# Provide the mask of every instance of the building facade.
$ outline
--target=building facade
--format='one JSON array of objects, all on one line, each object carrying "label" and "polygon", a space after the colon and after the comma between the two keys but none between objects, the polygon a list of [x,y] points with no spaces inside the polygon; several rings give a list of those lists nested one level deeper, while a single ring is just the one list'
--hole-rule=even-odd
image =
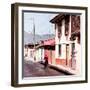
[{"label": "building facade", "polygon": [[51,20],[49,21],[55,25],[55,65],[61,65],[67,68],[68,67],[74,70],[78,73],[80,72],[80,68],[81,62],[80,60],[81,56],[80,50],[81,52],[80,47],[81,49],[80,42],[80,15],[68,15],[70,14],[66,15],[64,14],[60,14],[56,16]]},{"label": "building facade", "polygon": [[[35,49],[33,44],[28,44],[24,46],[24,56],[26,60],[34,61],[36,62],[43,61],[44,61],[44,58],[47,54],[49,64],[51,64],[55,62],[55,39],[53,38],[54,39],[50,39],[44,40],[35,45]],[[35,59],[36,60],[34,60],[34,59]]]},{"label": "building facade", "polygon": [[36,52],[35,50],[36,54],[36,59],[37,61],[41,61],[45,59],[44,58],[46,55],[48,58],[48,63],[50,64],[54,63],[55,59],[55,39],[46,39],[48,40],[43,40],[42,43],[40,43],[36,48]]},{"label": "building facade", "polygon": [[32,44],[29,43],[25,45],[24,48],[24,59],[30,61],[28,60],[35,61],[34,58],[35,60],[35,47],[39,45],[38,44],[34,44],[36,45]]}]

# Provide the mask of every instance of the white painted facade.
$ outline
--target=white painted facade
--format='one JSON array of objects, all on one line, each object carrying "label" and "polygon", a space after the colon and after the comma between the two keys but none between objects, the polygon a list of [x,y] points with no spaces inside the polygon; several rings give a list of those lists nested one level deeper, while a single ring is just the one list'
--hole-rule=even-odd
[{"label": "white painted facade", "polygon": [[[60,59],[66,59],[66,44],[70,44],[71,42],[70,42],[69,37],[71,36],[71,33],[70,32],[67,40],[65,35],[65,20],[63,19],[63,21],[62,21],[62,26],[61,26],[61,37],[60,38],[58,38],[58,25],[56,25],[56,30],[55,30],[55,40],[56,42],[55,43],[56,45],[55,45],[55,50],[57,50],[55,51],[56,52],[56,56],[55,56],[56,58],[60,58]],[[61,45],[61,55],[59,55],[59,45]],[[71,29],[68,30],[71,32]],[[70,46],[71,47],[71,46]],[[70,49],[71,49],[71,48]],[[71,51],[71,50],[70,50]],[[63,52],[63,53],[62,53]],[[70,54],[69,55],[70,55]]]},{"label": "white painted facade", "polygon": [[42,48],[38,48],[35,53],[36,58],[36,62],[41,61],[44,59],[44,49]]},{"label": "white painted facade", "polygon": [[33,61],[34,55],[34,51],[33,53],[34,50],[30,48],[25,48],[24,46],[24,59],[29,61],[29,60]]},{"label": "white painted facade", "polygon": [[[65,19],[64,19],[60,22],[62,23],[61,30],[61,34],[60,39],[58,36],[59,28],[58,24],[55,23],[55,58],[66,60],[67,60],[67,66],[71,66],[68,64],[70,64],[70,60],[72,59],[72,64],[71,62],[72,66],[71,64],[72,69],[74,70],[76,74],[79,74],[81,71],[81,46],[79,42],[78,44],[78,40],[77,36],[76,39],[71,41],[70,39],[71,35],[71,15],[69,18],[69,34],[66,38],[65,33]],[[59,45],[61,45],[61,55],[59,55]],[[75,48],[73,49],[72,50],[73,46],[73,42],[75,44]],[[72,52],[74,52],[74,55],[72,55]],[[68,45],[67,49],[66,51],[66,47]]]},{"label": "white painted facade", "polygon": [[[44,59],[44,49],[43,48],[39,48],[35,50],[30,48],[25,48],[24,46],[24,56],[25,60],[27,60],[30,61],[28,60],[35,62],[33,61],[37,62],[40,61]],[[34,60],[34,56],[35,58],[37,60]]]}]

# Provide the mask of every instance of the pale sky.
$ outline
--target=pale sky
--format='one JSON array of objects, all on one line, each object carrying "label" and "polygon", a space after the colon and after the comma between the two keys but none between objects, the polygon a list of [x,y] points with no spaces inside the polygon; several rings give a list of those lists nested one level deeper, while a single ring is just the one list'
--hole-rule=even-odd
[{"label": "pale sky", "polygon": [[38,34],[51,34],[49,33],[55,34],[54,24],[53,24],[50,22],[49,22],[52,18],[56,16],[58,14],[48,13],[40,13],[28,12],[24,12],[24,31],[31,33],[33,33],[33,20],[35,24],[35,33]]}]

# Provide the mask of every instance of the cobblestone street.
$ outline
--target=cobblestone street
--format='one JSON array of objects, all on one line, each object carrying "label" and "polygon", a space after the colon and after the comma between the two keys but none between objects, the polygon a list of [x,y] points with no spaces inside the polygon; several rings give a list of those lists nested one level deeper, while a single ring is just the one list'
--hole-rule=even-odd
[{"label": "cobblestone street", "polygon": [[67,74],[65,73],[64,73],[49,67],[45,69],[43,64],[39,64],[41,63],[39,62],[25,61],[24,64],[24,77],[34,77],[39,76],[37,77],[42,76],[62,76]]}]

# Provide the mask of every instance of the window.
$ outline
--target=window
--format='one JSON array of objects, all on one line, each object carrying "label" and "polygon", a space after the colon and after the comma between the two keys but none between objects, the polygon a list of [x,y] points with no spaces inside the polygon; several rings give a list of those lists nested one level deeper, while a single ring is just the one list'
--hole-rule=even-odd
[{"label": "window", "polygon": [[75,51],[74,53],[75,49],[75,43],[72,43],[72,55],[74,55]]},{"label": "window", "polygon": [[59,56],[61,56],[61,45],[59,45]]}]

